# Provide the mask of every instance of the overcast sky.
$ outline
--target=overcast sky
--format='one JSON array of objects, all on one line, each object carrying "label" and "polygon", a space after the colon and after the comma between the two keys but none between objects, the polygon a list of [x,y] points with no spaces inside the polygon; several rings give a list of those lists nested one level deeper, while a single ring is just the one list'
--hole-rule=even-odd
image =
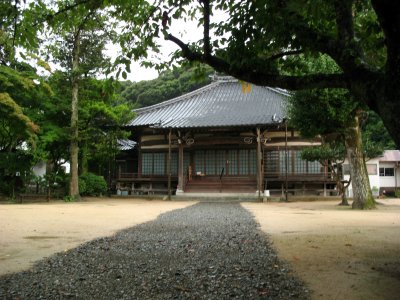
[{"label": "overcast sky", "polygon": [[[172,21],[169,30],[170,33],[179,38],[184,42],[187,43],[195,42],[201,39],[203,34],[203,28],[197,26],[197,21],[191,21],[185,22],[181,20],[172,19]],[[127,80],[138,82],[144,80],[150,80],[158,77],[158,73],[155,69],[142,67],[140,65],[140,61],[132,61],[131,68],[131,73],[127,73]],[[158,40],[158,41],[161,46],[159,54],[149,52],[149,57],[151,57],[153,61],[169,61],[172,53],[179,49],[177,45],[171,41],[167,41],[162,38]],[[106,51],[107,56],[108,54],[113,60],[118,56],[120,47],[117,45],[110,45]],[[220,11],[214,11],[214,15],[211,17],[211,21],[222,21],[227,19],[227,15]],[[45,76],[50,74],[48,72],[39,66],[37,66],[39,74]],[[48,62],[53,70],[60,69],[60,66],[51,62]],[[213,37],[212,31],[210,32],[211,40]],[[118,80],[123,80],[121,76]],[[104,76],[99,76],[100,78],[104,78]],[[30,62],[34,64],[34,61]]]},{"label": "overcast sky", "polygon": [[[195,42],[201,39],[203,34],[203,28],[197,26],[197,21],[184,22],[183,20],[178,20],[172,19],[171,25],[168,31],[175,36],[179,37],[183,42],[188,43]],[[158,77],[158,73],[156,70],[142,67],[140,66],[140,62],[133,61],[131,65],[131,74],[128,73],[127,79],[133,81],[151,80]],[[160,52],[161,56],[158,54],[152,54],[157,56],[157,59],[161,59],[165,61],[169,60],[169,56],[174,52],[180,48],[177,45],[170,41],[167,41],[163,39],[159,39],[159,43],[161,46]],[[219,11],[214,11],[211,21],[221,21],[227,19],[227,15]],[[118,47],[111,47],[107,53],[113,57],[117,55],[118,51]],[[211,35],[212,38],[212,32]]]}]

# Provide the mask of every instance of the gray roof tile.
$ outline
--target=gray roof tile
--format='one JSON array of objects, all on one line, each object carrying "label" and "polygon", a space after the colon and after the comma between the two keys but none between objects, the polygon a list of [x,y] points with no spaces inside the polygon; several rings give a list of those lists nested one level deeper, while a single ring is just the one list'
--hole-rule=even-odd
[{"label": "gray roof tile", "polygon": [[151,106],[135,110],[137,115],[127,126],[151,126],[163,128],[181,128],[214,127],[244,126],[271,124],[285,117],[285,99],[290,96],[286,91],[279,89],[251,85],[251,91],[246,93],[242,91],[242,84],[235,79],[217,81],[195,91],[167,101]]},{"label": "gray roof tile", "polygon": [[124,151],[131,150],[136,146],[136,142],[131,140],[125,139],[119,139],[117,140],[118,148],[119,150]]}]

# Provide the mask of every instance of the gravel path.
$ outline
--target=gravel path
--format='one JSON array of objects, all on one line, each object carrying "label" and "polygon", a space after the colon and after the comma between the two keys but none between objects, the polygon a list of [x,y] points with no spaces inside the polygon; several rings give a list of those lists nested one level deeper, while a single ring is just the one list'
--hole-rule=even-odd
[{"label": "gravel path", "polygon": [[278,259],[275,251],[258,227],[251,214],[238,204],[210,203],[200,203],[189,207],[162,214],[155,221],[149,222],[124,230],[113,236],[92,241],[70,251],[57,254],[36,264],[34,268],[28,271],[0,277],[0,299],[226,299],[230,298],[243,299],[309,299],[307,289],[294,277],[286,264]]}]

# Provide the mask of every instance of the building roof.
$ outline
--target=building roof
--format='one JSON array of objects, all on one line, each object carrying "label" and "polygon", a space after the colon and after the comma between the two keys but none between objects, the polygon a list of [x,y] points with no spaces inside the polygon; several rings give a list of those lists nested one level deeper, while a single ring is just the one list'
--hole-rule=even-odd
[{"label": "building roof", "polygon": [[400,161],[400,151],[398,150],[385,150],[383,154],[379,159],[380,162],[395,162]]},{"label": "building roof", "polygon": [[251,85],[246,83],[242,83],[235,79],[225,77],[202,88],[176,98],[151,106],[135,110],[137,116],[127,126],[148,126],[160,128],[180,128],[215,127],[247,126],[256,125],[266,125],[280,122],[285,116],[284,108],[285,104],[285,99],[289,96],[288,92],[281,89]]},{"label": "building roof", "polygon": [[117,141],[118,145],[118,149],[122,151],[125,151],[133,149],[136,145],[136,142],[131,140],[125,139],[118,139]]}]

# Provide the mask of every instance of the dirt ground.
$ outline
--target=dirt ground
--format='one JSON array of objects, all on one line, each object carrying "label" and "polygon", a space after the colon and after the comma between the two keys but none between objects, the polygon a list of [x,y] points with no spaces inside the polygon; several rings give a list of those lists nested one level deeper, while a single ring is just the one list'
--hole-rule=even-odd
[{"label": "dirt ground", "polygon": [[87,199],[81,202],[67,203],[59,201],[47,203],[29,204],[8,204],[0,205],[0,275],[29,268],[34,262],[57,252],[65,251],[98,237],[110,236],[119,230],[156,219],[159,214],[176,209],[183,208],[195,204],[191,202],[177,202],[115,199]]},{"label": "dirt ground", "polygon": [[[252,212],[264,232],[270,236],[280,256],[291,264],[294,270],[313,292],[313,299],[399,299],[400,291],[400,200],[380,200],[384,204],[374,211],[354,211],[349,208],[337,206],[337,201],[280,203],[242,203],[242,206]],[[155,219],[161,213],[193,205],[196,202],[177,202],[118,199],[91,199],[84,202],[72,203],[57,202],[34,204],[0,204],[0,275],[27,269],[35,262],[56,252],[64,251],[97,237],[112,235],[118,230]]]},{"label": "dirt ground", "polygon": [[274,203],[269,204],[243,203],[243,206],[252,212],[261,226],[261,229],[271,237],[280,256],[291,264],[293,268],[300,278],[307,283],[313,292],[313,299],[400,299],[400,200],[378,200],[382,203],[377,210],[367,211],[355,211],[348,207],[337,206],[338,201],[316,202]]}]

